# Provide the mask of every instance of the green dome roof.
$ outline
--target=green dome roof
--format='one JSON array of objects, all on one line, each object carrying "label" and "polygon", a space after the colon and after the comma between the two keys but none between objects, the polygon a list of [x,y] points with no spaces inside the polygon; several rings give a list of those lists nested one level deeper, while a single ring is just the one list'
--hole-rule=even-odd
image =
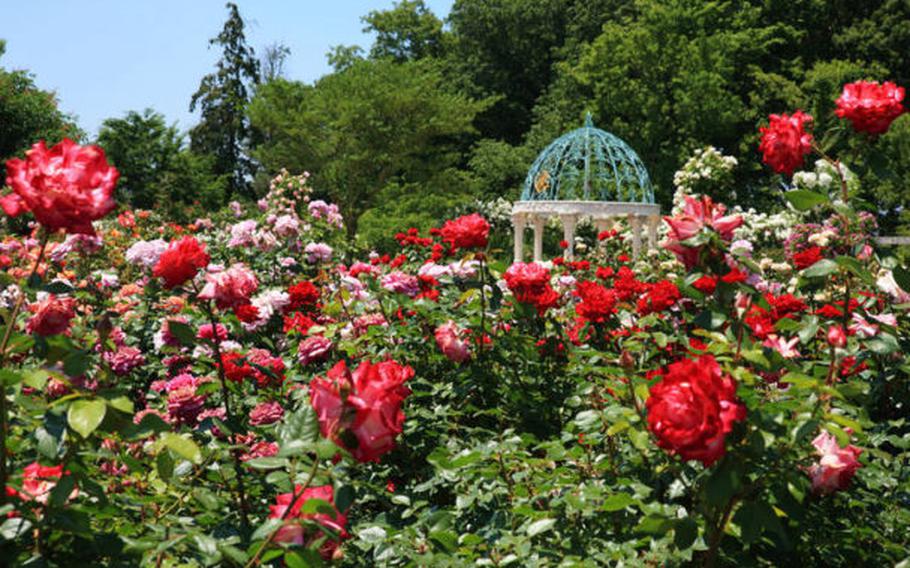
[{"label": "green dome roof", "polygon": [[654,203],[654,194],[648,173],[638,155],[621,139],[608,132],[595,128],[589,112],[583,127],[564,134],[549,145],[537,158],[529,170],[521,197],[521,201],[606,201],[613,202]]}]

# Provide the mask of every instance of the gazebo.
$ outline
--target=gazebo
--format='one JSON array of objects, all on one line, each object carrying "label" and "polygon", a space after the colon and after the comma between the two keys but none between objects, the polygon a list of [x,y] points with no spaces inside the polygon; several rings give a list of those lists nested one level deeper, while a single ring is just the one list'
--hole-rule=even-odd
[{"label": "gazebo", "polygon": [[514,234],[514,258],[516,262],[524,260],[524,230],[530,226],[534,231],[533,257],[536,262],[542,260],[544,227],[549,218],[558,217],[561,221],[567,246],[564,253],[566,260],[574,259],[574,239],[576,226],[581,219],[590,217],[598,231],[606,230],[611,219],[618,217],[627,217],[632,235],[633,256],[637,257],[641,250],[643,228],[647,228],[647,242],[650,249],[656,246],[658,224],[660,219],[660,206],[655,204],[653,190],[648,173],[638,155],[624,141],[610,133],[594,127],[589,112],[583,127],[564,134],[545,148],[532,165],[527,175],[520,201],[513,204],[512,215]]}]

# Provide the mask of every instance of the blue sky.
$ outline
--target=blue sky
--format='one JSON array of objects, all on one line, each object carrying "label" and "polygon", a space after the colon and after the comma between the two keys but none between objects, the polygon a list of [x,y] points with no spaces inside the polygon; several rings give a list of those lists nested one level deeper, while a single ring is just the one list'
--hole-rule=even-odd
[{"label": "blue sky", "polygon": [[[93,137],[103,119],[150,107],[164,114],[170,123],[176,121],[184,131],[196,121],[187,108],[202,76],[210,72],[220,53],[208,47],[208,40],[219,32],[227,13],[224,0],[27,0],[1,10],[0,37],[6,40],[6,52],[0,59],[0,67],[33,71],[39,88],[56,91],[63,110],[76,115],[80,126]],[[367,49],[372,39],[362,32],[360,17],[373,10],[391,7],[393,0],[237,0],[247,26],[247,40],[260,53],[265,45],[280,41],[292,49],[285,71],[289,78],[311,82],[330,70],[325,55],[331,46],[356,44]],[[438,17],[446,16],[454,0],[424,0]],[[13,4],[15,0],[0,0],[0,5]]]}]

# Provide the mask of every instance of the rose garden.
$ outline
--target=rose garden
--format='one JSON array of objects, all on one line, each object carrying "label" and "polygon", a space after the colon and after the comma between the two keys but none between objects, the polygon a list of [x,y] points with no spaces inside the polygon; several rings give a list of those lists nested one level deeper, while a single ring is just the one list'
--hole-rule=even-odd
[{"label": "rose garden", "polygon": [[[239,200],[185,223],[160,211],[133,207],[116,199],[120,174],[100,146],[40,141],[6,163],[0,252],[0,486],[0,564],[30,566],[585,566],[618,565],[904,566],[910,556],[910,366],[910,271],[904,267],[905,250],[881,245],[875,206],[859,195],[865,171],[851,165],[877,151],[876,142],[904,112],[904,89],[891,81],[842,83],[830,109],[837,136],[816,130],[817,117],[791,107],[762,119],[753,147],[769,176],[781,176],[775,210],[759,214],[736,200],[737,158],[709,146],[695,151],[675,172],[673,206],[664,208],[653,247],[641,246],[641,228],[622,216],[594,225],[581,217],[569,243],[547,218],[539,223],[541,260],[513,259],[511,215],[487,207],[469,208],[424,230],[401,225],[388,251],[365,248],[349,234],[342,208],[321,198],[320,187],[304,172],[279,171],[258,200]],[[537,176],[539,192],[557,181]]]}]

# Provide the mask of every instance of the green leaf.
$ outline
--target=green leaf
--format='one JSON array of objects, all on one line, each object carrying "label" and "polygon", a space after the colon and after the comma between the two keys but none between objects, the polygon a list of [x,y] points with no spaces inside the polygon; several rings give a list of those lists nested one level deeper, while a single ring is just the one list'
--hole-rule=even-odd
[{"label": "green leaf", "polygon": [[835,258],[835,262],[848,270],[868,284],[873,285],[875,280],[871,273],[866,269],[860,261],[855,258],[847,256],[839,256]]},{"label": "green leaf", "polygon": [[556,523],[556,519],[545,518],[533,522],[526,528],[527,536],[532,537],[550,530]]},{"label": "green leaf", "polygon": [[901,288],[905,291],[910,291],[910,271],[901,266],[896,266],[892,271],[893,276],[895,281],[898,285]]},{"label": "green leaf", "polygon": [[343,512],[347,510],[353,502],[355,497],[355,490],[353,486],[347,485],[343,485],[335,491],[334,501],[335,505],[340,512]]},{"label": "green leaf", "polygon": [[70,353],[64,358],[63,363],[64,371],[68,376],[77,377],[85,374],[90,365],[90,358],[87,352],[81,350],[77,350]]},{"label": "green leaf", "polygon": [[289,464],[288,460],[284,458],[272,457],[262,457],[249,460],[245,463],[250,467],[260,470],[264,470],[286,468]]},{"label": "green leaf", "polygon": [[168,432],[161,435],[161,439],[163,444],[178,455],[186,459],[195,463],[201,462],[201,452],[197,444],[192,440],[187,437]]},{"label": "green leaf", "polygon": [[134,407],[132,401],[128,397],[124,396],[120,396],[115,398],[108,400],[108,405],[115,409],[128,414],[134,414]]},{"label": "green leaf", "polygon": [[183,345],[189,347],[193,347],[196,342],[196,335],[192,328],[188,324],[174,320],[169,320],[167,325],[170,333]]},{"label": "green leaf", "polygon": [[21,538],[23,534],[27,534],[32,525],[28,520],[20,517],[16,517],[7,519],[0,526],[0,535],[6,540],[17,540]]},{"label": "green leaf", "polygon": [[732,460],[724,460],[719,467],[716,468],[708,479],[705,487],[707,500],[710,504],[716,507],[724,505],[739,490],[741,483],[736,467]]},{"label": "green leaf", "polygon": [[159,452],[156,458],[156,469],[160,478],[165,482],[169,482],[173,475],[174,461],[169,452],[163,451],[164,452]]},{"label": "green leaf", "polygon": [[818,205],[829,202],[828,196],[806,190],[794,190],[784,193],[784,197],[799,211],[806,211]]},{"label": "green leaf", "polygon": [[358,534],[358,538],[370,544],[375,544],[384,541],[387,535],[386,530],[379,526],[372,526],[359,531]]},{"label": "green leaf", "polygon": [[46,284],[43,288],[44,291],[55,295],[72,293],[73,289],[71,286],[65,282],[58,280]]},{"label": "green leaf", "polygon": [[835,262],[829,259],[822,259],[802,271],[802,275],[807,278],[817,278],[827,276],[836,270],[838,266]]},{"label": "green leaf", "polygon": [[678,521],[674,527],[674,544],[681,550],[685,550],[693,545],[698,535],[698,525],[690,518],[686,518]]},{"label": "green leaf", "polygon": [[82,399],[76,401],[69,406],[67,418],[68,423],[72,429],[79,433],[83,438],[87,438],[102,422],[106,412],[107,406],[103,400],[86,400]]},{"label": "green leaf", "polygon": [[73,475],[63,475],[51,491],[49,500],[51,505],[58,507],[62,506],[68,499],[75,487],[75,480]]},{"label": "green leaf", "polygon": [[616,493],[605,499],[601,507],[602,511],[612,512],[622,510],[635,502],[634,498],[630,495],[626,493]]}]

